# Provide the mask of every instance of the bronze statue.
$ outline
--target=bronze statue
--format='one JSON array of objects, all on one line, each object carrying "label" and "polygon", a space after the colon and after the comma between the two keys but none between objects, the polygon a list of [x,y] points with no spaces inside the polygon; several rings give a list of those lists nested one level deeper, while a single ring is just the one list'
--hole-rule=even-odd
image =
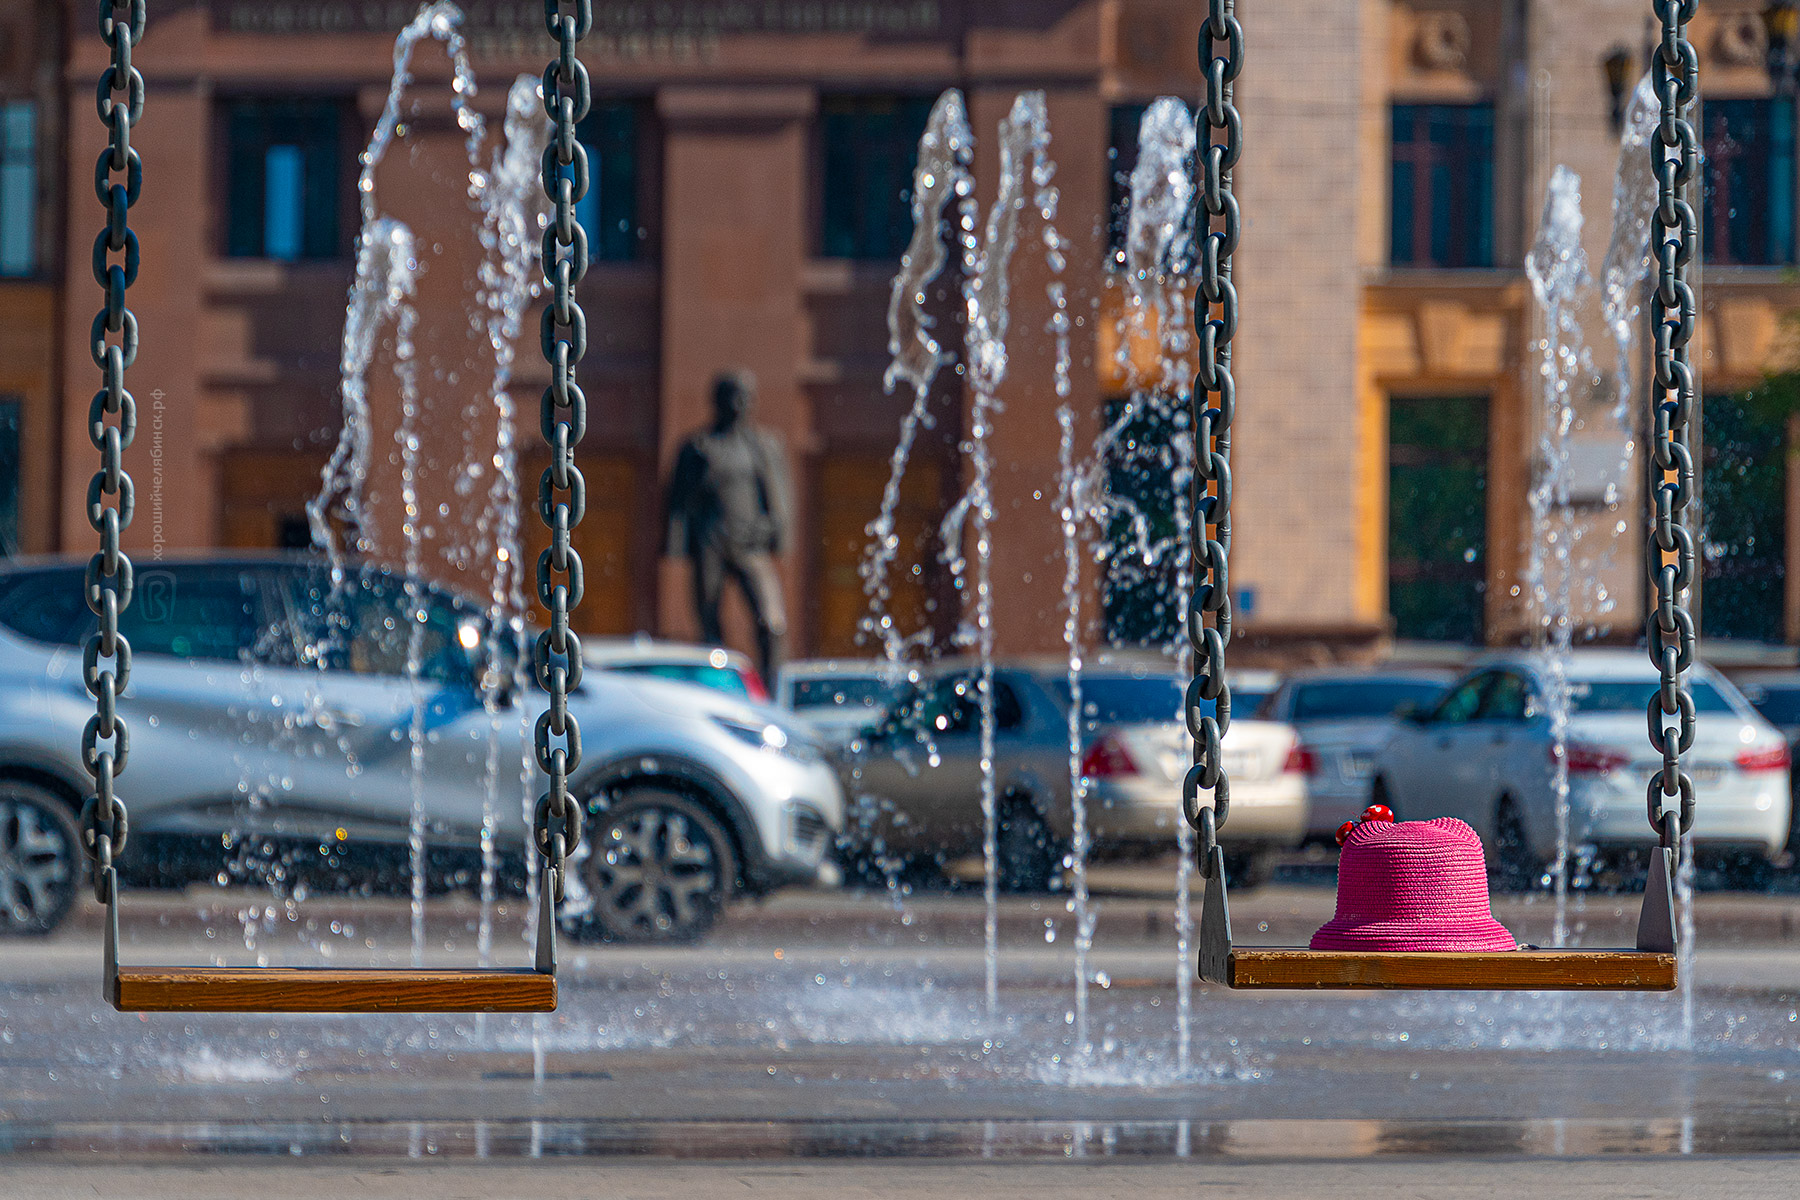
[{"label": "bronze statue", "polygon": [[783,658],[787,621],[775,556],[782,552],[791,529],[791,497],[785,451],[776,433],[751,424],[749,414],[755,399],[756,381],[749,372],[722,373],[713,383],[714,423],[688,437],[678,453],[667,493],[666,555],[685,554],[691,563],[693,599],[704,642],[723,645],[720,611],[727,579],[736,579],[754,620],[762,674],[770,683]]}]

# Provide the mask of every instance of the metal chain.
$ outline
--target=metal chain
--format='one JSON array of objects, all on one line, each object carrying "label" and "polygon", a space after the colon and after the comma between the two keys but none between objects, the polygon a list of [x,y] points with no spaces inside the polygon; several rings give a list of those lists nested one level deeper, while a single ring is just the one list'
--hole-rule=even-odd
[{"label": "metal chain", "polygon": [[1695,541],[1684,520],[1693,495],[1694,472],[1689,429],[1695,402],[1695,379],[1688,350],[1697,322],[1697,298],[1687,276],[1699,242],[1697,214],[1683,193],[1698,171],[1699,147],[1689,116],[1698,91],[1698,59],[1685,31],[1699,0],[1656,0],[1662,34],[1654,65],[1656,87],[1661,100],[1661,123],[1649,149],[1659,190],[1656,214],[1658,279],[1650,305],[1655,333],[1655,403],[1651,452],[1656,471],[1654,492],[1655,514],[1647,559],[1656,601],[1647,625],[1648,653],[1661,672],[1661,685],[1647,705],[1649,738],[1663,760],[1646,791],[1648,816],[1664,847],[1673,848],[1694,821],[1694,783],[1681,767],[1680,756],[1691,747],[1695,734],[1695,707],[1683,675],[1695,659],[1696,629],[1686,602],[1695,572]]},{"label": "metal chain", "polygon": [[[1233,101],[1234,82],[1242,67],[1244,39],[1233,0],[1213,0],[1199,36],[1198,56],[1206,75],[1206,97],[1201,116],[1206,130],[1200,158],[1201,177],[1198,201],[1207,215],[1207,232],[1199,247],[1196,325],[1199,338],[1199,366],[1191,400],[1194,471],[1189,499],[1195,518],[1190,524],[1194,587],[1186,615],[1188,643],[1194,658],[1194,674],[1185,696],[1185,720],[1193,742],[1193,764],[1183,780],[1183,814],[1198,833],[1197,853],[1202,873],[1209,875],[1218,832],[1228,818],[1230,781],[1223,764],[1222,743],[1231,721],[1231,696],[1226,677],[1226,649],[1232,635],[1233,616],[1228,576],[1231,492],[1231,425],[1235,410],[1235,385],[1231,370],[1231,344],[1239,322],[1231,259],[1240,238],[1239,208],[1232,190],[1232,172],[1241,152],[1241,119]],[[1201,804],[1200,791],[1212,790],[1211,804]],[[1223,54],[1213,54],[1218,43],[1223,43]]]},{"label": "metal chain", "polygon": [[[100,536],[100,550],[90,559],[84,578],[84,597],[99,623],[83,649],[83,679],[97,707],[82,733],[82,756],[96,789],[85,803],[79,822],[83,847],[93,863],[95,897],[108,905],[115,899],[115,863],[126,847],[129,830],[127,807],[115,792],[116,777],[125,767],[129,750],[128,729],[117,704],[129,681],[132,659],[129,641],[119,633],[119,621],[133,594],[133,566],[121,547],[121,533],[131,523],[135,506],[135,485],[123,465],[123,452],[133,441],[138,420],[133,396],[125,389],[125,372],[138,356],[139,336],[135,316],[126,305],[126,293],[139,271],[139,244],[127,217],[141,190],[142,160],[129,139],[144,107],[145,82],[131,61],[132,49],[141,40],[146,20],[146,0],[99,0],[99,32],[111,50],[111,61],[97,82],[97,112],[110,137],[97,159],[94,178],[97,197],[107,210],[106,224],[93,243],[92,271],[106,298],[90,329],[91,355],[104,380],[90,405],[88,434],[101,455],[101,468],[90,480],[85,508],[91,525]],[[122,254],[123,262],[108,260],[112,254]]]},{"label": "metal chain", "polygon": [[552,539],[536,563],[537,597],[550,614],[549,626],[537,639],[534,652],[535,676],[550,698],[535,726],[536,762],[549,775],[549,788],[537,804],[533,835],[548,874],[542,885],[557,902],[563,900],[567,857],[581,842],[583,809],[569,794],[569,776],[582,762],[579,724],[568,708],[568,693],[580,685],[583,670],[581,642],[570,628],[570,613],[580,604],[584,589],[583,563],[571,543],[571,532],[583,518],[586,504],[585,480],[574,461],[574,449],[586,433],[586,397],[575,380],[576,368],[587,347],[586,319],[575,292],[588,267],[587,235],[576,217],[576,206],[590,186],[587,151],[577,139],[577,126],[591,108],[591,84],[576,48],[592,26],[592,0],[570,0],[572,13],[562,12],[563,0],[544,0],[546,25],[559,50],[541,77],[544,104],[554,135],[542,158],[542,183],[554,211],[542,243],[542,260],[551,297],[541,320],[541,346],[552,376],[541,400],[541,431],[551,450],[551,462],[540,479],[538,508]]}]

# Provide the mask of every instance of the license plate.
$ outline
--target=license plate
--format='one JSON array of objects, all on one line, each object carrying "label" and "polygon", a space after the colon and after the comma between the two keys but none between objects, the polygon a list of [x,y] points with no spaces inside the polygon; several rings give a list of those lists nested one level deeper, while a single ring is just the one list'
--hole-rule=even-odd
[{"label": "license plate", "polygon": [[1698,763],[1691,768],[1690,775],[1696,785],[1712,785],[1718,783],[1723,779],[1724,769],[1721,764],[1711,763]]},{"label": "license plate", "polygon": [[1237,752],[1227,751],[1222,755],[1222,765],[1228,774],[1235,777],[1249,777],[1258,763],[1255,755],[1241,751]]},{"label": "license plate", "polygon": [[1367,778],[1373,767],[1374,755],[1369,752],[1359,752],[1354,751],[1343,754],[1340,760],[1340,772],[1347,780],[1358,780]]}]

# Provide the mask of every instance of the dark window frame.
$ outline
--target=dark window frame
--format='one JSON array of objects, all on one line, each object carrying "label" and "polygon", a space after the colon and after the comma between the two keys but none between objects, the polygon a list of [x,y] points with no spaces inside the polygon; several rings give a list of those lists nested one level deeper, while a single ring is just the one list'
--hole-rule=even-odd
[{"label": "dark window frame", "polygon": [[[353,97],[336,95],[234,94],[220,96],[214,105],[216,160],[220,182],[216,244],[221,258],[303,263],[346,259],[352,254],[359,221],[357,189],[361,129]],[[318,118],[330,113],[330,128],[301,143],[303,161],[300,248],[292,257],[270,257],[266,241],[266,155],[271,146],[297,143],[276,138],[271,131],[277,127],[300,128],[305,113]]]},{"label": "dark window frame", "polygon": [[1390,110],[1389,262],[1397,268],[1490,269],[1495,265],[1496,180],[1495,173],[1496,120],[1493,102],[1453,104],[1395,102]]},{"label": "dark window frame", "polygon": [[578,137],[590,156],[590,195],[577,208],[591,219],[582,221],[589,237],[590,262],[621,263],[654,260],[660,251],[655,238],[659,176],[658,139],[653,102],[642,97],[596,96],[589,113],[578,128]]},{"label": "dark window frame", "polygon": [[1795,99],[1790,96],[1706,99],[1700,106],[1704,185],[1701,223],[1703,260],[1710,265],[1788,267],[1796,262],[1795,204],[1797,172]]},{"label": "dark window frame", "polygon": [[[9,173],[23,169],[25,174],[23,217],[6,208],[0,208],[0,236],[4,235],[5,223],[17,218],[22,220],[23,262],[10,267],[0,259],[0,279],[26,279],[36,277],[42,268],[41,253],[44,221],[47,215],[43,201],[42,139],[44,122],[41,107],[34,98],[0,98],[0,173]],[[15,113],[23,113],[28,131],[21,146],[13,137]],[[6,197],[4,182],[0,179],[0,202]]]},{"label": "dark window frame", "polygon": [[[1388,457],[1388,516],[1384,533],[1388,584],[1388,610],[1399,637],[1477,645],[1485,639],[1490,507],[1488,488],[1492,476],[1494,402],[1492,396],[1479,393],[1441,394],[1394,393],[1389,396],[1386,441]],[[1454,514],[1432,508],[1427,514],[1444,518],[1434,523],[1421,521],[1416,513],[1408,520],[1395,520],[1398,473],[1410,469],[1422,473],[1416,495],[1426,500],[1464,495],[1464,488],[1423,487],[1430,469],[1471,472],[1474,478],[1465,516],[1471,527],[1464,529]],[[1437,613],[1413,606],[1410,595],[1442,596],[1451,587],[1468,589],[1466,621],[1452,621],[1449,607]],[[1442,411],[1453,405],[1473,406],[1479,414],[1479,428],[1446,426]],[[1397,533],[1413,534],[1422,553],[1402,555]],[[1396,420],[1407,412],[1414,438],[1396,442]],[[1446,554],[1429,554],[1432,549],[1444,550],[1457,539],[1466,544],[1461,562]],[[1443,435],[1478,431],[1479,441],[1451,442]],[[1436,442],[1423,441],[1421,434],[1435,435]]]},{"label": "dark window frame", "polygon": [[[912,183],[919,141],[926,128],[935,96],[908,92],[878,93],[850,92],[822,96],[815,128],[814,249],[821,258],[868,262],[897,261],[904,252],[912,234]],[[873,197],[894,185],[885,205],[887,212],[877,212]],[[893,117],[887,130],[871,128],[876,117]],[[846,187],[842,177],[847,174],[855,176]]]}]

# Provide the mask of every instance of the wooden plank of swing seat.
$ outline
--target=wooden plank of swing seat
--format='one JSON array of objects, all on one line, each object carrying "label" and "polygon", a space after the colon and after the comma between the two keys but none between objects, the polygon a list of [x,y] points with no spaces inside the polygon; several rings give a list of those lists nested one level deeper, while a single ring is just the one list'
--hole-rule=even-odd
[{"label": "wooden plank of swing seat", "polygon": [[1315,951],[1301,948],[1232,947],[1229,960],[1230,987],[1250,989],[1394,989],[1486,991],[1549,991],[1572,990],[1625,991],[1669,991],[1677,985],[1675,955],[1631,950],[1534,949],[1505,952],[1400,953]]},{"label": "wooden plank of swing seat", "polygon": [[550,1012],[557,1007],[556,977],[529,969],[382,969],[119,966],[111,1000],[119,1011],[380,1013],[387,1012]]}]

